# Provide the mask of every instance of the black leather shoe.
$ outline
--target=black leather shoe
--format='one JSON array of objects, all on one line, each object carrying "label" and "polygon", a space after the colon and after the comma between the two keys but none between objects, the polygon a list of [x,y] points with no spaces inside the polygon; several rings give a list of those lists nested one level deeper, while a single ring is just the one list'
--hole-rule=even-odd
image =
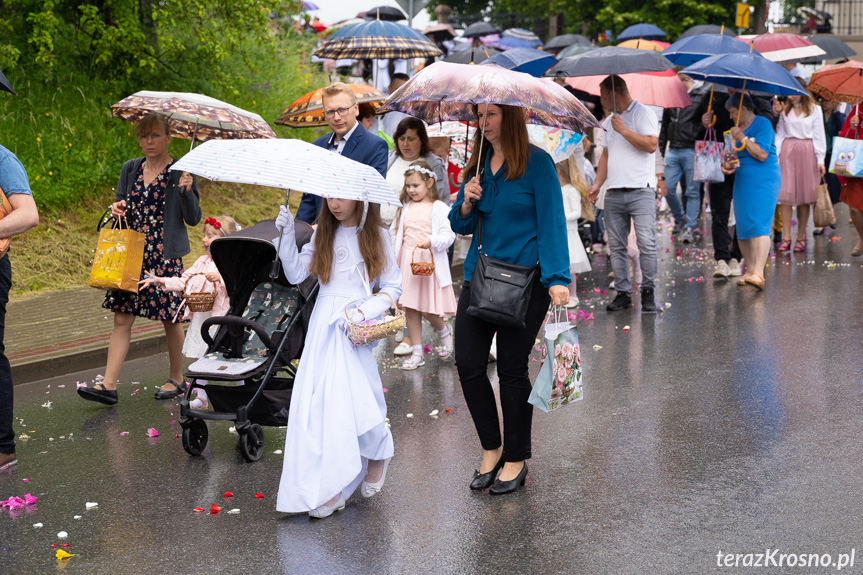
[{"label": "black leather shoe", "polygon": [[171,399],[184,394],[186,390],[187,383],[185,381],[182,385],[177,383],[172,380],[169,380],[165,383],[173,385],[176,388],[172,390],[166,390],[160,389],[156,391],[155,395],[155,399]]},{"label": "black leather shoe", "polygon": [[629,293],[622,292],[618,292],[618,293],[614,300],[606,306],[607,311],[619,311],[628,308],[632,308],[632,301],[631,297]]},{"label": "black leather shoe", "polygon": [[[91,387],[83,387],[76,389],[79,396],[86,400],[101,403],[107,405],[116,405],[118,402],[118,395],[116,390],[107,390],[103,384],[99,383]],[[102,389],[97,389],[97,387],[101,387]]]},{"label": "black leather shoe", "polygon": [[500,495],[510,493],[516,491],[519,487],[524,486],[528,468],[525,460],[523,468],[515,478],[509,481],[496,480],[489,490],[489,495]]},{"label": "black leather shoe", "polygon": [[654,290],[649,288],[645,288],[641,290],[641,297],[642,313],[657,313],[657,307],[654,295]]},{"label": "black leather shoe", "polygon": [[470,490],[483,490],[489,488],[495,480],[498,473],[503,466],[504,462],[503,454],[500,459],[491,471],[486,473],[482,473],[478,470],[475,470],[474,477],[470,485]]}]

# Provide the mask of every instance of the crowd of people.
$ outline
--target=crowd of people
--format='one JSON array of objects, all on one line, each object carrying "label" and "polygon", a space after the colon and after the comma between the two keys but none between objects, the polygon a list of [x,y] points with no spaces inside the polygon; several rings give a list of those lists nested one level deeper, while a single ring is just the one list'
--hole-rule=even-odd
[{"label": "crowd of people", "polygon": [[[381,492],[394,448],[378,365],[369,346],[353,346],[344,335],[345,321],[357,323],[378,317],[393,303],[405,311],[406,327],[392,353],[405,358],[400,367],[408,372],[425,366],[423,318],[431,325],[438,358],[454,357],[466,403],[479,437],[478,466],[467,487],[501,496],[523,486],[532,452],[529,357],[550,306],[577,307],[576,275],[591,272],[590,251],[607,250],[616,294],[606,309],[612,313],[632,307],[636,292],[642,313],[657,312],[657,202],[664,196],[673,220],[672,236],[682,243],[700,242],[704,206],[710,206],[716,278],[739,277],[737,285],[765,289],[765,269],[774,239],[779,253],[807,251],[808,230],[817,184],[826,178],[834,201],[848,203],[858,235],[863,238],[863,187],[856,178],[838,179],[826,170],[833,135],[856,135],[862,115],[856,106],[844,117],[834,104],[799,95],[772,101],[733,90],[710,95],[703,84],[681,75],[693,103],[686,108],[657,111],[634,100],[623,77],[609,75],[600,85],[601,128],[586,134],[579,152],[556,164],[547,152],[530,144],[522,108],[490,104],[472,107],[477,127],[466,166],[453,165],[449,137],[429,137],[427,125],[415,118],[394,113],[381,118],[359,105],[350,87],[337,81],[323,89],[323,115],[331,131],[313,144],[374,168],[389,184],[403,206],[389,209],[358,201],[304,195],[295,215],[283,205],[276,220],[278,254],[289,282],[296,284],[313,276],[320,286],[294,383],[277,509],[323,518],[341,509],[357,487],[365,498]],[[184,271],[182,260],[191,250],[187,228],[203,221],[203,248],[240,228],[231,216],[202,215],[196,177],[170,169],[175,160],[168,154],[170,127],[166,117],[154,114],[139,122],[136,133],[143,155],[123,165],[111,213],[145,235],[144,265],[138,293],[108,291],[103,305],[115,318],[104,379],[77,392],[83,399],[107,405],[118,404],[117,385],[136,317],[162,322],[168,340],[170,373],[155,399],[172,399],[186,393],[181,357],[201,358],[208,349],[199,331],[206,318],[228,313],[228,296],[209,252]],[[526,290],[526,310],[519,328],[471,313],[472,280],[483,257],[537,270]],[[0,238],[21,233],[39,221],[22,168],[0,147],[0,183],[16,210],[0,223]],[[723,180],[704,185],[695,178],[696,145],[710,129],[729,133],[739,144],[735,163],[722,163]],[[13,465],[15,458],[11,418],[11,380],[0,363],[0,393],[7,394],[0,423],[0,466]],[[196,275],[198,284],[211,283],[217,295],[212,311],[181,314],[182,293]],[[451,271],[456,239],[466,242],[461,290],[456,294]],[[0,259],[0,339],[9,286],[8,258]],[[294,239],[295,219],[316,227],[311,241],[299,249]],[[192,409],[208,409],[206,382],[199,382]],[[489,361],[498,362],[499,406],[488,375]],[[364,301],[345,318],[346,303],[359,299]],[[858,240],[851,255],[863,256],[863,239]],[[394,74],[391,90],[408,79]],[[182,321],[191,321],[190,333],[184,336]],[[433,272],[416,273],[417,261]]]}]

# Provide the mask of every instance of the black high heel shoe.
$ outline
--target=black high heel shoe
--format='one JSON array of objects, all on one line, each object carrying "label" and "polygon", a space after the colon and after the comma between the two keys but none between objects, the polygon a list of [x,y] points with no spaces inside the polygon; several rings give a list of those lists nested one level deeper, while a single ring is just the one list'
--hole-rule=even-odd
[{"label": "black high heel shoe", "polygon": [[474,477],[470,484],[470,490],[483,490],[489,488],[493,483],[498,473],[503,466],[504,462],[503,454],[502,453],[499,460],[491,471],[486,473],[480,473],[479,470],[475,470]]},{"label": "black high heel shoe", "polygon": [[507,481],[496,480],[489,490],[489,495],[500,495],[510,493],[516,491],[519,487],[524,486],[528,468],[525,460],[523,468],[514,479]]}]

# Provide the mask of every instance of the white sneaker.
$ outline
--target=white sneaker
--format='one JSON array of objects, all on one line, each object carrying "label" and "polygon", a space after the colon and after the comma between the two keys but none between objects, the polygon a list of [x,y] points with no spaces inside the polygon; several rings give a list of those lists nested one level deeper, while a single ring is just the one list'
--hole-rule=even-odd
[{"label": "white sneaker", "polygon": [[341,493],[338,499],[334,505],[330,506],[324,504],[308,512],[308,516],[320,519],[328,517],[336,511],[340,511],[345,508],[346,502],[343,495]]},{"label": "white sneaker", "polygon": [[693,230],[690,228],[685,228],[682,232],[680,236],[680,240],[684,243],[691,243],[695,241]]},{"label": "white sneaker", "polygon": [[714,271],[713,276],[715,278],[727,278],[730,274],[730,269],[728,264],[723,260],[719,260]]},{"label": "white sneaker", "polygon": [[412,354],[412,347],[405,342],[401,342],[393,351],[393,354],[397,356],[406,356]]},{"label": "white sneaker", "polygon": [[742,275],[741,262],[734,258],[732,258],[729,262],[728,266],[729,270],[728,275],[730,276],[737,277]]},{"label": "white sneaker", "polygon": [[412,355],[409,359],[402,364],[401,369],[408,371],[415,370],[420,367],[426,364],[423,357],[419,355]]},{"label": "white sneaker", "polygon": [[492,341],[489,353],[489,361],[492,362],[496,362],[497,356],[496,336],[495,336]]}]

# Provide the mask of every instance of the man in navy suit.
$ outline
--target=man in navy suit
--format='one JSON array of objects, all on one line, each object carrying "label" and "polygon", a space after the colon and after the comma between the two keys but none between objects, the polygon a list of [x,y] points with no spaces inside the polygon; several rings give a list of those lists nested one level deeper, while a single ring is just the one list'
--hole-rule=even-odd
[{"label": "man in navy suit", "polygon": [[[345,83],[337,82],[324,88],[322,100],[325,118],[332,132],[315,140],[313,144],[330,150],[372,167],[385,178],[388,164],[388,147],[383,139],[366,131],[357,119],[359,111],[355,95]],[[295,219],[312,224],[316,221],[321,207],[322,197],[311,194],[304,194]]]}]

